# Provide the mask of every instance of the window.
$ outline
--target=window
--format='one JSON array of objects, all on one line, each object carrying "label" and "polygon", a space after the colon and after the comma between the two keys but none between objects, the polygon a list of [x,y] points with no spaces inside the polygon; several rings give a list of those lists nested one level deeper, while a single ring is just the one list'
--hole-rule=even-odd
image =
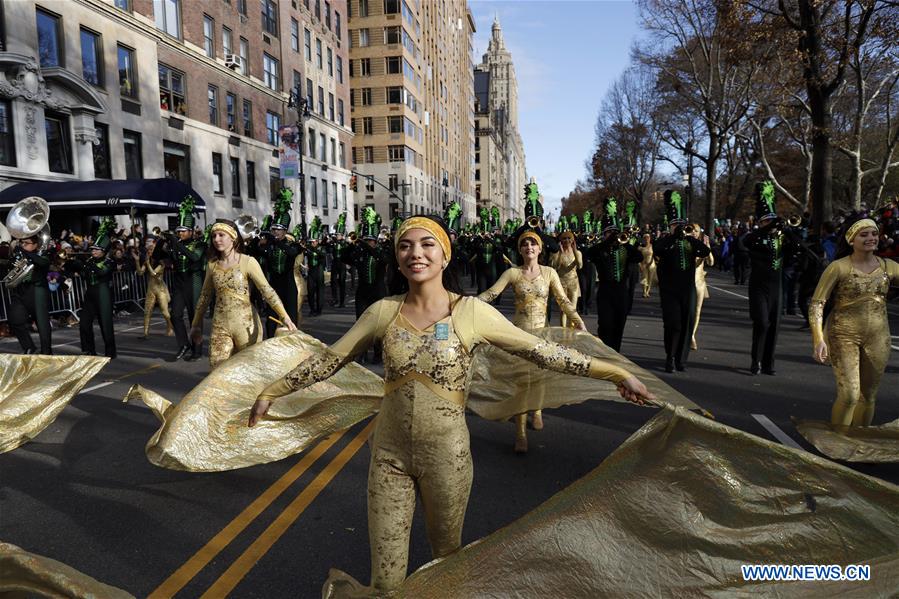
[{"label": "window", "polygon": [[206,55],[213,58],[215,57],[214,34],[214,20],[207,15],[204,15],[203,27],[204,45],[204,50]]},{"label": "window", "polygon": [[327,194],[328,190],[328,181],[323,179],[321,183],[321,193],[322,191],[321,203],[323,211],[323,215],[329,215],[329,207]]},{"label": "window", "polygon": [[344,101],[341,99],[337,99],[337,121],[340,126],[345,126],[345,118]]},{"label": "window", "polygon": [[322,44],[320,39],[316,38],[315,42],[316,48],[316,63],[319,70],[323,69],[323,63]]},{"label": "window", "polygon": [[212,163],[213,185],[213,189],[214,193],[219,194],[223,193],[223,185],[222,162],[222,155],[217,153],[212,153]]},{"label": "window", "polygon": [[251,161],[246,161],[246,171],[247,193],[247,199],[256,199],[256,192],[255,169],[255,162]]},{"label": "window", "polygon": [[241,16],[246,17],[247,13],[247,5],[246,0],[237,0],[237,11]]},{"label": "window", "polygon": [[84,80],[96,86],[102,86],[103,80],[102,46],[99,35],[91,31],[85,29],[81,29],[80,36],[81,42],[82,64],[82,71]]},{"label": "window", "polygon": [[186,107],[184,83],[184,74],[159,62],[158,70],[159,76],[160,98],[160,108],[164,110],[172,111],[182,115],[186,115]]},{"label": "window", "polygon": [[314,129],[310,128],[308,130],[308,144],[309,154],[310,158],[315,159],[316,157],[316,134]]},{"label": "window", "polygon": [[[363,162],[368,163],[374,163],[373,154],[373,146],[365,146],[363,149]],[[366,187],[367,191],[373,191],[374,189],[373,182],[369,181]],[[371,189],[368,189],[370,185]]]},{"label": "window", "polygon": [[328,75],[333,77],[333,52],[330,46],[327,50],[327,65]]},{"label": "window", "polygon": [[118,59],[119,82],[120,86],[120,95],[128,97],[137,98],[137,84],[135,75],[134,58],[134,51],[127,47],[119,45],[117,49]]},{"label": "window", "polygon": [[164,169],[166,177],[190,184],[191,180],[189,156],[189,146],[179,144],[172,142],[164,141]]},{"label": "window", "polygon": [[363,135],[373,135],[373,117],[362,117],[363,127]]},{"label": "window", "polygon": [[399,56],[391,56],[386,58],[386,74],[398,74],[402,72],[402,58]]},{"label": "window", "polygon": [[347,185],[341,185],[341,207],[343,211],[347,210]]},{"label": "window", "polygon": [[[365,190],[368,192],[374,192],[374,182],[372,176],[367,176],[365,179]],[[367,150],[365,153],[367,158],[369,156],[369,152]]]},{"label": "window", "polygon": [[311,40],[311,33],[309,29],[304,29],[304,41],[305,55],[305,59],[310,62],[312,61]]},{"label": "window", "polygon": [[309,193],[311,201],[311,206],[316,207],[318,204],[318,198],[317,179],[314,177],[310,177],[310,186]]},{"label": "window", "polygon": [[333,94],[329,92],[328,97],[328,108],[329,114],[328,118],[333,122],[335,119],[335,99]]},{"label": "window", "polygon": [[233,54],[233,35],[231,30],[227,27],[223,27],[222,32],[222,47],[223,55]]},{"label": "window", "polygon": [[274,36],[278,36],[277,17],[278,8],[276,3],[272,0],[262,0],[262,27],[264,31]]},{"label": "window", "polygon": [[72,147],[69,138],[69,119],[65,115],[48,112],[44,120],[44,128],[47,135],[47,161],[50,166],[50,170],[55,173],[72,173]]},{"label": "window", "polygon": [[115,0],[115,6],[120,9],[126,11],[131,12],[131,8],[130,1],[132,0]]},{"label": "window", "polygon": [[157,29],[177,38],[181,39],[181,0],[153,0],[155,22]]},{"label": "window", "polygon": [[360,72],[360,76],[371,76],[371,58],[363,58],[359,60]]},{"label": "window", "polygon": [[338,209],[338,204],[337,183],[332,181],[332,206],[334,210]]},{"label": "window", "polygon": [[263,57],[264,75],[264,82],[266,86],[273,90],[278,91],[280,88],[279,61],[266,53],[265,52]]},{"label": "window", "polygon": [[209,122],[214,125],[218,125],[218,105],[217,88],[209,84],[208,89],[208,100]]},{"label": "window", "polygon": [[324,90],[320,85],[318,88],[318,113],[323,116],[325,115],[324,106]]},{"label": "window", "polygon": [[279,142],[278,135],[278,130],[280,127],[280,115],[270,112],[266,112],[266,128],[267,140],[269,144],[277,146]]},{"label": "window", "polygon": [[241,196],[240,181],[240,169],[239,158],[231,157],[230,162],[231,190],[231,196],[238,198]]},{"label": "window", "polygon": [[302,94],[303,89],[302,86],[302,77],[300,73],[294,70],[293,72],[292,85],[291,89],[296,91],[297,95]]},{"label": "window", "polygon": [[240,60],[240,73],[243,75],[249,75],[249,69],[248,56],[249,52],[248,47],[249,47],[249,43],[247,39],[241,37],[240,40],[239,52]]},{"label": "window", "polygon": [[397,44],[402,42],[402,26],[391,26],[385,28],[385,44]]},{"label": "window", "polygon": [[359,46],[364,47],[369,46],[369,40],[370,42],[369,33],[369,29],[365,28],[361,28],[363,29],[359,29],[359,39],[360,37]]},{"label": "window", "polygon": [[331,164],[336,166],[337,160],[336,141],[334,138],[330,138],[331,160]]},{"label": "window", "polygon": [[95,123],[95,131],[98,141],[96,144],[91,144],[93,156],[94,172],[95,178],[111,179],[111,166],[109,154],[109,145],[108,126],[100,123]]},{"label": "window", "polygon": [[320,20],[321,18],[321,0],[315,0],[315,4],[314,11],[315,17]]},{"label": "window", "polygon": [[237,131],[236,126],[236,121],[235,108],[237,100],[236,96],[231,93],[226,93],[226,124],[229,131],[233,132]]},{"label": "window", "polygon": [[388,133],[403,133],[403,116],[388,116]]},{"label": "window", "polygon": [[314,86],[312,80],[309,78],[307,78],[306,83],[307,83],[306,90],[306,95],[307,105],[310,109],[313,105],[314,99]]},{"label": "window", "polygon": [[38,39],[38,49],[41,67],[50,67],[63,66],[63,54],[61,46],[62,31],[60,25],[60,18],[53,14],[37,8],[36,16]]},{"label": "window", "polygon": [[331,30],[331,9],[330,2],[326,1],[324,2],[325,8],[325,24],[327,29]]},{"label": "window", "polygon": [[320,159],[323,163],[327,161],[327,152],[326,137],[324,133],[320,133],[320,143],[319,147],[320,151]]},{"label": "window", "polygon": [[388,180],[388,186],[391,191],[395,191],[399,188],[398,183],[398,174],[390,174]]},{"label": "window", "polygon": [[299,24],[297,20],[291,17],[291,50],[299,52]]},{"label": "window", "polygon": [[[335,24],[334,31],[338,40],[342,39],[341,21],[341,17],[340,12],[336,11],[334,12]],[[338,42],[338,48],[340,45]]]},{"label": "window", "polygon": [[0,100],[0,164],[8,166],[16,166],[13,119],[11,104],[10,100]]},{"label": "window", "polygon": [[369,4],[368,0],[359,0],[359,16],[362,17],[368,16],[369,12]]},{"label": "window", "polygon": [[400,85],[399,87],[389,87],[386,89],[387,101],[388,104],[403,104],[403,89]]},{"label": "window", "polygon": [[405,161],[405,157],[404,146],[400,145],[392,145],[388,147],[388,157],[390,162],[401,162]]},{"label": "window", "polygon": [[384,14],[397,14],[401,12],[401,8],[400,6],[401,0],[384,0]]},{"label": "window", "polygon": [[339,164],[342,168],[346,168],[346,158],[345,143],[340,141],[339,148]]},{"label": "window", "polygon": [[141,138],[140,133],[126,130],[123,130],[123,140],[125,167],[125,179],[143,179],[142,157]]},{"label": "window", "polygon": [[274,202],[278,195],[281,189],[280,170],[276,167],[269,167],[269,183],[270,199]]},{"label": "window", "polygon": [[343,73],[343,64],[342,57],[338,55],[336,58],[336,64],[337,81],[340,85],[344,82]]},{"label": "window", "polygon": [[252,137],[252,105],[250,101],[245,99],[243,102],[243,111],[242,111],[244,135],[248,137]]}]

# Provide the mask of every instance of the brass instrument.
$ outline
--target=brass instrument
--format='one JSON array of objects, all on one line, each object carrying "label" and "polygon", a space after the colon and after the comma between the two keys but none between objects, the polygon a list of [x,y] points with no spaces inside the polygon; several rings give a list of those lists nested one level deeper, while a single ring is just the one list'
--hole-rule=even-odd
[{"label": "brass instrument", "polygon": [[[16,203],[8,215],[6,221],[6,226],[11,237],[17,239],[25,239],[39,235],[42,243],[37,251],[42,253],[50,247],[50,231],[48,222],[50,209],[46,201],[36,196],[31,196]],[[21,258],[14,263],[12,269],[5,277],[2,282],[11,288],[18,286],[30,273],[34,267],[27,259]]]},{"label": "brass instrument", "polygon": [[356,232],[352,231],[348,233],[347,238],[350,243],[355,243],[357,240],[358,236]]},{"label": "brass instrument", "polygon": [[620,244],[625,244],[629,242],[630,236],[627,232],[621,232],[616,236],[616,241]]},{"label": "brass instrument", "polygon": [[235,225],[239,233],[244,240],[248,240],[256,237],[259,235],[260,229],[257,219],[251,215],[245,213],[238,216],[235,221]]},{"label": "brass instrument", "polygon": [[682,230],[685,236],[692,235],[694,234],[695,230],[694,226],[691,224],[687,224],[689,225],[684,226]]},{"label": "brass instrument", "polygon": [[537,215],[533,215],[529,217],[528,218],[526,222],[527,222],[528,227],[533,228],[538,228],[540,223],[540,219]]},{"label": "brass instrument", "polygon": [[788,226],[793,228],[801,226],[802,221],[802,217],[797,214],[793,214],[788,217],[787,222]]},{"label": "brass instrument", "polygon": [[639,225],[632,225],[627,229],[628,233],[632,235],[636,235],[640,232],[640,228]]}]

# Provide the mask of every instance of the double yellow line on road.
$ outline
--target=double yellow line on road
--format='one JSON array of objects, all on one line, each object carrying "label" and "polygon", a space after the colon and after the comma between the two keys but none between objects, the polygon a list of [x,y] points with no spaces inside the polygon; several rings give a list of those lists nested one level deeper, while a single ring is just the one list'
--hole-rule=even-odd
[{"label": "double yellow line on road", "polygon": [[[171,597],[185,586],[302,475],[345,434],[346,430],[331,435],[319,443],[285,474],[267,489],[147,597],[150,599],[161,599]],[[373,418],[287,507],[211,586],[202,597],[206,598],[223,597],[230,593],[252,568],[299,517],[303,512],[365,443],[374,427]]]}]

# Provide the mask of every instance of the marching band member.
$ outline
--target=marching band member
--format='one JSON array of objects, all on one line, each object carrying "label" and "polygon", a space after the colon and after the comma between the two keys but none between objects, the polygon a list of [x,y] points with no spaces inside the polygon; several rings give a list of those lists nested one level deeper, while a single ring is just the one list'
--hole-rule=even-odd
[{"label": "marching band member", "polygon": [[[179,208],[179,222],[174,235],[168,238],[168,251],[172,256],[174,271],[171,308],[171,314],[176,338],[179,348],[174,359],[186,358],[192,360],[200,357],[202,348],[191,344],[183,316],[186,309],[188,322],[194,322],[196,314],[195,310],[203,286],[206,245],[202,240],[193,238],[195,221],[193,213],[195,205],[194,199],[188,195],[181,202]],[[186,355],[191,350],[190,356]],[[200,322],[202,327],[202,316]]]},{"label": "marching band member", "polygon": [[47,278],[51,261],[41,250],[41,240],[38,234],[30,237],[19,239],[11,257],[11,264],[23,259],[33,267],[16,286],[8,287],[11,301],[8,317],[11,332],[16,336],[25,354],[34,354],[38,352],[30,333],[30,319],[34,320],[37,326],[41,354],[52,355],[51,328],[49,316],[49,292]]},{"label": "marching band member", "polygon": [[103,221],[98,230],[96,239],[90,247],[91,257],[86,261],[71,259],[66,262],[65,267],[68,272],[79,272],[87,285],[80,317],[79,327],[82,355],[96,355],[93,322],[98,319],[104,344],[104,355],[111,358],[116,358],[116,348],[113,321],[113,302],[111,282],[115,264],[105,255],[111,241],[110,236],[115,230],[115,220],[107,216]]}]

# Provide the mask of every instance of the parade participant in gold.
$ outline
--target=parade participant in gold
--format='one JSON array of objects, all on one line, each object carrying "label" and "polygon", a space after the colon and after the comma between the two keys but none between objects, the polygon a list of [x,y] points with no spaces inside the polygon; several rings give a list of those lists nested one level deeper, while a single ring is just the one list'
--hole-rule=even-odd
[{"label": "parade participant in gold", "polygon": [[[714,257],[711,252],[706,256],[701,258],[697,258],[697,266],[695,274],[696,290],[696,305],[695,316],[691,338],[691,349],[694,350],[698,349],[696,338],[702,307],[705,299],[709,297],[708,287],[706,283],[706,275],[705,266],[714,267]],[[703,234],[702,227],[697,223],[693,223],[693,236],[697,239],[701,240],[706,246],[710,246],[710,242],[708,236]]]},{"label": "parade participant in gold", "polygon": [[[890,285],[899,285],[899,263],[875,256],[878,245],[879,229],[874,219],[862,218],[849,225],[844,236],[845,243],[837,256],[843,255],[826,268],[817,286],[809,307],[809,316],[815,359],[822,363],[830,359],[836,381],[837,397],[832,408],[831,423],[838,432],[844,432],[850,426],[870,426],[873,420],[877,390],[891,351],[890,334],[886,308],[886,298]],[[826,328],[823,324],[824,306],[829,299],[833,301],[833,309],[828,318]]]},{"label": "parade participant in gold", "polygon": [[[563,314],[567,315],[574,327],[586,331],[584,323],[567,297],[563,289],[557,273],[552,267],[539,265],[538,260],[543,248],[544,241],[538,229],[529,229],[525,227],[523,232],[519,231],[517,237],[518,250],[524,262],[522,266],[507,269],[496,283],[476,297],[485,302],[492,302],[499,297],[507,286],[511,285],[515,296],[515,312],[512,322],[521,329],[528,330],[538,329],[546,326],[548,301],[550,294],[554,296]],[[516,415],[516,435],[514,447],[517,453],[527,453],[527,413]],[[543,429],[542,410],[535,410],[533,414],[533,425],[536,431]]]},{"label": "parade participant in gold", "polygon": [[[577,247],[574,234],[570,230],[562,233],[559,238],[561,250],[553,254],[551,260],[551,265],[557,272],[563,290],[572,306],[576,306],[581,293],[578,277],[578,270],[582,269],[584,264],[582,253]],[[566,313],[562,312],[560,316],[560,323],[562,327],[573,326]]]},{"label": "parade participant in gold", "polygon": [[173,324],[169,312],[170,295],[164,279],[165,265],[157,254],[158,238],[154,235],[148,235],[145,241],[146,259],[142,264],[136,248],[132,249],[137,275],[147,274],[147,288],[144,308],[145,314],[143,335],[137,338],[144,340],[148,339],[150,322],[154,308],[157,304],[167,324],[166,336],[174,336]]},{"label": "parade participant in gold", "polygon": [[[433,217],[415,217],[405,220],[394,239],[399,270],[409,283],[408,293],[383,299],[370,307],[347,334],[327,350],[311,358],[265,389],[254,404],[249,421],[251,427],[268,411],[272,400],[330,377],[378,338],[383,339],[385,368],[385,392],[371,444],[368,490],[368,514],[373,592],[382,594],[397,588],[406,577],[410,530],[418,491],[421,496],[430,544],[435,557],[442,557],[458,549],[472,481],[472,464],[465,415],[468,373],[476,345],[493,344],[545,368],[614,382],[622,396],[637,403],[654,398],[642,383],[624,369],[533,336],[515,327],[489,304],[459,294],[453,271],[445,270],[451,259],[451,246],[446,228]],[[322,596],[333,596],[345,591],[360,592],[345,574],[333,574]]]},{"label": "parade participant in gold", "polygon": [[642,235],[643,242],[638,248],[643,257],[640,267],[641,279],[644,299],[650,297],[652,283],[657,282],[656,267],[653,255],[651,234],[647,233]]},{"label": "parade participant in gold", "polygon": [[198,346],[202,341],[202,326],[203,316],[214,292],[216,297],[210,337],[210,364],[213,368],[242,349],[262,339],[262,329],[260,319],[250,299],[250,282],[258,289],[266,302],[272,307],[289,330],[296,330],[294,323],[284,309],[282,302],[266,280],[258,263],[255,259],[242,253],[243,242],[233,221],[218,219],[211,229],[211,246],[208,252],[209,261],[201,293],[192,324],[191,339]]}]

